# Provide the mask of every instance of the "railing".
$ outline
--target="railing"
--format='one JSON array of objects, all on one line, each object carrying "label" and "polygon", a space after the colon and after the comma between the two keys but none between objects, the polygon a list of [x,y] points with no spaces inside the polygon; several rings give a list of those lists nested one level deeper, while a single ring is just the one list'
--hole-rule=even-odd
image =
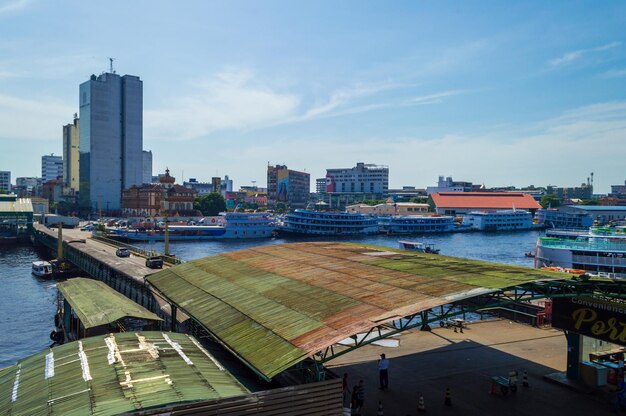
[{"label": "railing", "polygon": [[148,250],[135,246],[109,238],[104,236],[98,232],[95,232],[92,237],[93,240],[99,241],[105,244],[116,247],[121,247],[128,248],[132,253],[146,258],[158,256],[162,258],[164,262],[174,265],[183,263],[184,261],[174,256],[165,255],[154,250]]},{"label": "railing", "polygon": [[545,247],[562,248],[577,250],[590,250],[613,251],[626,251],[626,241],[619,242],[586,240],[582,241],[570,240],[551,237],[543,237],[539,239],[539,246]]}]

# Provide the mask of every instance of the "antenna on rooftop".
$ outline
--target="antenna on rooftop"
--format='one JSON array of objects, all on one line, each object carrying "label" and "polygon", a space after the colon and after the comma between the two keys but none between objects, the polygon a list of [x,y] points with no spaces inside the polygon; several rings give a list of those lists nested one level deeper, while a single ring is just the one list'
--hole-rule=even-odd
[{"label": "antenna on rooftop", "polygon": [[109,70],[111,71],[109,72],[114,74],[115,72],[113,68],[113,61],[116,59],[112,57],[107,58],[109,59],[110,63],[110,67]]}]

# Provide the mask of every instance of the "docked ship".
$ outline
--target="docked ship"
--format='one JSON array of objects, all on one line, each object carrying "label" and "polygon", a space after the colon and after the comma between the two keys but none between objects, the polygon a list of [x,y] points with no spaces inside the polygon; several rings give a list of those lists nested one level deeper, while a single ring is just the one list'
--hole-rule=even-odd
[{"label": "docked ship", "polygon": [[441,232],[451,232],[455,230],[455,226],[454,217],[450,216],[382,216],[378,218],[378,225],[381,233],[392,235],[412,234]]},{"label": "docked ship", "polygon": [[590,232],[579,234],[576,239],[564,237],[540,237],[536,244],[535,268],[547,267],[559,267],[565,269],[575,269],[584,270],[590,274],[607,277],[626,278],[626,228],[622,227],[615,228],[591,228]]},{"label": "docked ship", "polygon": [[[273,219],[269,214],[261,213],[220,213],[219,216],[202,218],[199,225],[168,225],[168,237],[170,241],[183,240],[228,239],[242,239],[265,238],[271,237],[275,228]],[[112,236],[133,241],[165,241],[165,227],[151,229],[140,229],[126,228],[109,230]]]},{"label": "docked ship", "polygon": [[536,211],[536,219],[539,224],[544,224],[546,227],[558,229],[587,229],[592,226],[593,220],[592,216],[584,213],[568,212],[552,208],[542,208]]},{"label": "docked ship", "polygon": [[337,213],[307,210],[296,210],[284,216],[282,222],[277,228],[280,235],[307,235],[330,236],[363,235],[378,234],[378,225],[376,217],[355,213]]},{"label": "docked ship", "polygon": [[473,230],[488,231],[523,230],[541,228],[542,225],[533,224],[531,212],[513,209],[512,210],[484,211],[474,211],[467,214],[463,217],[462,227]]}]

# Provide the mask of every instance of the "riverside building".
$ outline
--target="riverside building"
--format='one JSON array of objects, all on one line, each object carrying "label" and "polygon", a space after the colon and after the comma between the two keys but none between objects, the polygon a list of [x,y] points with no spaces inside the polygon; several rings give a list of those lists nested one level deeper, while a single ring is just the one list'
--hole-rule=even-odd
[{"label": "riverside building", "polygon": [[386,196],[388,192],[389,174],[389,166],[383,165],[367,164],[360,162],[354,168],[347,168],[327,169],[326,180],[326,191],[329,193],[359,193]]},{"label": "riverside building", "polygon": [[63,158],[60,156],[55,156],[52,154],[42,156],[41,161],[42,183],[45,183],[51,180],[55,180],[60,177],[63,178]]},{"label": "riverside building", "polygon": [[136,76],[128,75],[120,76],[112,70],[99,76],[92,75],[89,80],[81,84],[79,89],[80,111],[80,204],[82,208],[94,211],[119,212],[121,208],[121,191],[135,185],[141,185],[143,181],[143,141],[142,118],[143,82]]},{"label": "riverside building", "polygon": [[268,205],[274,205],[278,202],[286,203],[289,207],[296,208],[305,208],[308,202],[310,191],[310,174],[308,173],[288,169],[286,165],[276,165],[274,166],[268,166],[267,175],[267,185]]}]

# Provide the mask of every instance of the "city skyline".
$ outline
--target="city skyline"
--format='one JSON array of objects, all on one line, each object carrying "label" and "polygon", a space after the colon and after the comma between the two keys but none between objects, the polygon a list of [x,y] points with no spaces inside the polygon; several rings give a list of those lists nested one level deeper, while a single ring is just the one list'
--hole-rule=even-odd
[{"label": "city skyline", "polygon": [[238,185],[263,184],[268,162],[311,173],[312,184],[330,168],[349,168],[360,162],[389,165],[389,187],[434,185],[439,175],[490,186],[580,186],[593,171],[596,192],[609,193],[610,186],[625,181],[622,165],[626,135],[626,4],[618,2],[529,2],[513,4],[495,2],[457,3],[398,2],[390,6],[372,2],[313,3],[263,2],[191,2],[182,7],[164,2],[111,3],[106,9],[68,2],[48,3],[24,0],[0,0],[0,142],[0,170],[12,171],[12,178],[38,175],[42,154],[62,154],[62,129],[79,109],[77,86],[91,75],[109,71],[109,56],[118,73],[138,75],[144,83],[144,149],[153,151],[153,174],[169,169],[182,179],[230,175]]}]

